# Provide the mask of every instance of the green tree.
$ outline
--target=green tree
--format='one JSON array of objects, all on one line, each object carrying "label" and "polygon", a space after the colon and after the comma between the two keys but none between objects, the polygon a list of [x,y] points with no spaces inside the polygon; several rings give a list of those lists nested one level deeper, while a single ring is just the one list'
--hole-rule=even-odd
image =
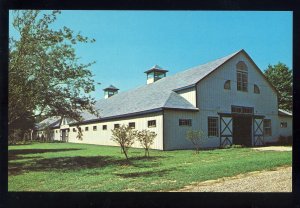
[{"label": "green tree", "polygon": [[123,154],[124,152],[126,159],[128,159],[128,150],[132,145],[133,144],[137,134],[137,131],[132,129],[132,128],[127,125],[122,125],[118,128],[116,128],[111,130],[112,134],[111,140],[115,142],[120,145]]},{"label": "green tree", "polygon": [[274,65],[269,65],[265,72],[264,73],[267,78],[274,86],[278,91],[279,92],[279,96],[278,101],[279,108],[292,112],[293,108],[293,99],[292,95],[293,91],[293,79],[292,70],[288,68],[285,64],[279,62],[278,64]]},{"label": "green tree", "polygon": [[196,154],[199,154],[199,150],[201,146],[201,143],[204,142],[205,137],[204,137],[205,135],[203,131],[199,130],[195,130],[189,129],[186,134],[186,139],[190,141],[194,146],[195,148]]},{"label": "green tree", "polygon": [[139,141],[141,145],[145,150],[145,157],[148,156],[149,158],[149,152],[150,146],[154,143],[154,139],[157,135],[156,133],[148,130],[141,130],[143,131],[138,131],[137,136],[137,140]]},{"label": "green tree", "polygon": [[14,123],[25,116],[33,117],[34,118],[43,115],[44,117],[53,116],[64,116],[80,120],[80,112],[86,110],[92,113],[97,114],[92,106],[95,101],[88,93],[95,90],[93,76],[89,68],[94,62],[85,64],[79,63],[79,59],[76,55],[74,46],[78,43],[90,43],[96,41],[83,36],[79,33],[75,34],[72,30],[65,26],[61,29],[53,30],[52,25],[61,11],[47,11],[43,12],[36,10],[21,10],[12,12],[13,18],[13,27],[21,37],[18,40],[13,37],[9,37],[9,84],[8,125],[9,129],[14,129]]}]

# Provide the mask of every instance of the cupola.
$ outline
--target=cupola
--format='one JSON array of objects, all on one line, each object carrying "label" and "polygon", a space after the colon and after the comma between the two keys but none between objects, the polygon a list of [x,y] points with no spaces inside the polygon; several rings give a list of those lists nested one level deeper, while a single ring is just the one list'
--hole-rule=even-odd
[{"label": "cupola", "polygon": [[110,86],[104,89],[103,88],[104,94],[105,99],[106,99],[116,94],[117,94],[119,89],[112,85],[110,85]]},{"label": "cupola", "polygon": [[147,74],[147,84],[153,83],[154,82],[162,78],[166,77],[166,72],[168,72],[168,70],[165,70],[160,67],[161,66],[156,65],[154,66],[150,69],[144,72],[145,73]]}]

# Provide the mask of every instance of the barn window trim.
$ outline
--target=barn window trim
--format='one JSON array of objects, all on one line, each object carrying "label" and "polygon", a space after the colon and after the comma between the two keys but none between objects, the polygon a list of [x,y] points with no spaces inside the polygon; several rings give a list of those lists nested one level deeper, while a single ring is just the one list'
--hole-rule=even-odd
[{"label": "barn window trim", "polygon": [[256,94],[260,94],[260,87],[259,89],[258,85],[254,84],[254,93]]},{"label": "barn window trim", "polygon": [[148,123],[148,128],[152,128],[156,127],[156,120],[149,120]]},{"label": "barn window trim", "polygon": [[135,129],[135,122],[129,122],[128,126],[133,129]]},{"label": "barn window trim", "polygon": [[232,113],[243,114],[253,114],[254,112],[254,108],[252,107],[238,106],[232,105],[231,107],[231,111]]},{"label": "barn window trim", "polygon": [[230,90],[231,88],[231,82],[232,81],[229,80],[225,81],[224,85],[224,89]]},{"label": "barn window trim", "polygon": [[208,117],[208,137],[218,137],[219,133],[218,121],[218,117]]},{"label": "barn window trim", "polygon": [[287,128],[288,125],[287,122],[280,122],[280,127],[283,128]]},{"label": "barn window trim", "polygon": [[271,119],[264,119],[263,123],[264,129],[264,136],[272,136],[272,130]]},{"label": "barn window trim", "polygon": [[192,126],[192,119],[179,119],[179,126]]},{"label": "barn window trim", "polygon": [[237,82],[237,90],[240,91],[244,92],[248,92],[248,70],[247,66],[243,61],[239,61],[236,65]]}]

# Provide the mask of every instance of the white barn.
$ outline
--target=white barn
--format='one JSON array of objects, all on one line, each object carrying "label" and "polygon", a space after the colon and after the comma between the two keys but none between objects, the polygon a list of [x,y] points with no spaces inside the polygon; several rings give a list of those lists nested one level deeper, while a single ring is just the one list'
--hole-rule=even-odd
[{"label": "white barn", "polygon": [[[98,101],[95,106],[100,116],[99,118],[86,112],[82,113],[83,121],[79,123],[75,123],[65,118],[52,127],[54,140],[60,140],[77,143],[85,143],[103,145],[116,145],[111,139],[111,130],[123,124],[129,125],[138,130],[147,129],[158,133],[152,148],[160,150],[190,149],[194,147],[186,138],[187,129],[202,130],[206,134],[205,147],[218,147],[226,145],[237,144],[248,146],[262,145],[268,142],[274,142],[281,136],[292,136],[292,114],[288,112],[278,109],[278,93],[254,62],[243,49],[225,57],[194,67],[171,76],[165,76],[168,71],[156,66],[145,72],[147,76],[147,81],[145,85],[129,91],[118,93],[118,89],[112,85],[105,89],[105,98]],[[78,124],[83,131],[83,140],[76,139]],[[139,147],[138,143],[133,146]]]}]

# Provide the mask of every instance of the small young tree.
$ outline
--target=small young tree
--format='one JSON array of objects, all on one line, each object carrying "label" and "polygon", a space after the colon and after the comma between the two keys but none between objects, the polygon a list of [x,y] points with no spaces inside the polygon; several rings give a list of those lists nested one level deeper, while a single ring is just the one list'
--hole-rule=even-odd
[{"label": "small young tree", "polygon": [[128,159],[128,150],[132,145],[133,144],[137,134],[137,132],[127,125],[122,125],[118,128],[116,128],[112,130],[112,135],[111,140],[112,140],[120,145],[122,151],[125,155],[126,159]]},{"label": "small young tree", "polygon": [[141,145],[145,150],[145,157],[149,156],[149,152],[150,146],[154,143],[154,139],[157,135],[156,133],[148,130],[143,129],[145,130],[143,130],[138,132],[137,135],[137,139],[140,143]]},{"label": "small young tree", "polygon": [[187,131],[186,135],[186,139],[192,142],[192,143],[195,147],[196,151],[196,154],[199,154],[199,149],[201,145],[201,142],[204,141],[204,137],[205,135],[203,131],[199,130],[193,130],[191,129]]},{"label": "small young tree", "polygon": [[82,141],[83,139],[83,135],[81,127],[77,126],[77,128],[78,132],[76,137],[77,139]]}]

